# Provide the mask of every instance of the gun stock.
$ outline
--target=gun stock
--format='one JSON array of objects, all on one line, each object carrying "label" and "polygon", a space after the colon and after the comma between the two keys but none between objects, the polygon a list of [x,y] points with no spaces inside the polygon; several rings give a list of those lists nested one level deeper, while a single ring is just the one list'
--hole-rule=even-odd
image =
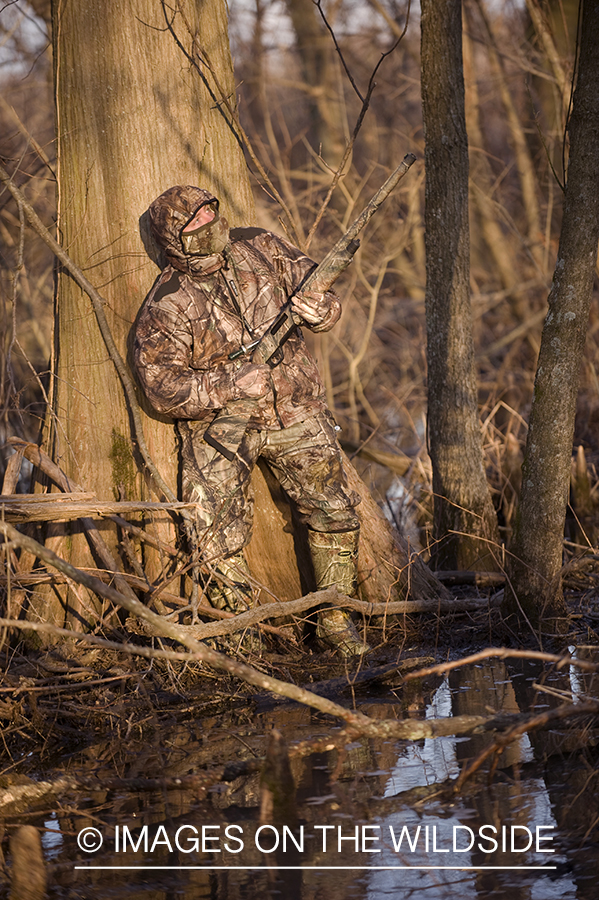
[{"label": "gun stock", "polygon": [[[299,292],[307,290],[322,292],[329,290],[340,275],[349,265],[359,245],[358,236],[370,219],[408,171],[417,158],[409,152],[399,165],[374,195],[362,212],[319,264],[312,269],[295,289],[289,300],[264,335],[255,342],[229,356],[234,359],[251,352],[251,360],[257,364],[269,363],[292,334],[300,323],[293,312],[291,298]],[[255,408],[255,401],[233,401],[219,412],[204,434],[204,440],[229,460],[233,460]]]}]

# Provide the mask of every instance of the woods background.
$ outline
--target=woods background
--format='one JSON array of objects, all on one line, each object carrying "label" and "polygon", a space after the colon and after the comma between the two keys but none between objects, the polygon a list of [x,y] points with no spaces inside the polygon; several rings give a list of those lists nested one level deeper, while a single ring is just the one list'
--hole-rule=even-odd
[{"label": "woods background", "polygon": [[[252,201],[229,154],[212,157],[211,115],[223,119],[236,104],[247,141],[232,133],[235,154],[243,144],[255,207],[254,223],[284,233],[319,260],[407,151],[425,158],[421,103],[420,10],[393,0],[339,0],[321,4],[327,22],[312,0],[234,2],[229,3],[229,26],[235,78],[220,85],[211,77],[223,64],[211,56],[224,27],[224,5],[216,2],[191,5],[200,22],[199,39],[186,54],[181,45],[189,37],[184,6],[144,2],[156,21],[128,15],[123,4],[109,21],[94,24],[114,41],[104,41],[106,82],[67,84],[92,24],[77,12],[61,37],[63,97],[58,116],[71,117],[59,136],[63,143],[60,236],[69,254],[85,248],[79,263],[98,289],[109,292],[112,321],[122,341],[158,270],[142,251],[122,253],[112,223],[93,201],[95,191],[122,193],[136,220],[156,194],[175,181],[198,181],[199,170],[229,205],[234,225],[247,220]],[[498,520],[499,538],[494,540],[494,565],[503,564],[514,523],[536,364],[560,232],[578,23],[578,4],[564,0],[493,3],[465,0],[462,43],[469,169],[470,265],[468,276],[484,466]],[[326,385],[328,403],[343,430],[342,441],[363,479],[424,560],[434,553],[432,469],[427,450],[426,273],[424,225],[424,165],[417,164],[362,237],[362,248],[337,286],[345,307],[341,323],[332,333],[311,339]],[[91,319],[85,304],[71,315],[68,336],[54,315],[53,256],[23,225],[23,213],[5,190],[0,199],[2,349],[0,443],[13,434],[36,442],[41,434],[75,480],[94,491],[97,463],[85,463],[81,442],[97,442],[106,467],[105,492],[117,499],[130,499],[141,489],[125,426],[114,417],[115,402],[97,381],[96,413],[74,414],[72,433],[47,411],[85,407],[81,370],[88,369],[94,341],[86,330]],[[0,155],[46,224],[53,230],[56,217],[56,154],[49,2],[7,4],[2,11]],[[596,545],[597,375],[597,309],[591,309],[575,423],[571,505],[565,537],[582,550]],[[69,195],[67,166],[78,159],[68,141],[93,119],[104,157],[130,160],[122,183],[94,182],[98,171],[88,170],[89,187]],[[143,130],[120,128],[109,81],[122,54],[140,78],[125,85],[128,102],[148,106]],[[375,66],[401,37],[379,67],[362,125],[322,219],[319,210],[353,135]],[[79,366],[77,377],[58,371],[50,381],[51,358],[59,356],[71,340]],[[169,92],[186,79],[198,102],[173,108]],[[181,173],[163,185],[158,148]],[[54,16],[68,23],[69,4],[55,4]],[[165,90],[143,96],[150,79]],[[173,55],[166,57],[157,35],[168,39]],[[455,89],[448,93],[449,117],[455,114]],[[157,449],[156,438],[150,449],[174,457],[175,447]],[[145,31],[143,48],[128,36]],[[12,451],[3,448],[3,466]]]}]

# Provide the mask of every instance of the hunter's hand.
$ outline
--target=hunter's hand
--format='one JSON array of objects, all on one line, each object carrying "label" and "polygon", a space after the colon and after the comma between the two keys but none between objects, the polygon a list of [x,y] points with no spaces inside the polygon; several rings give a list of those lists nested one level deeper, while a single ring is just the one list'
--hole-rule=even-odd
[{"label": "hunter's hand", "polygon": [[327,330],[338,320],[341,310],[340,304],[335,295],[327,292],[304,291],[292,298],[292,310],[305,322],[315,330]]},{"label": "hunter's hand", "polygon": [[271,370],[268,365],[257,365],[250,362],[245,362],[239,369],[235,379],[235,383],[238,389],[245,398],[253,399],[257,399],[264,396],[270,388],[270,380]]}]

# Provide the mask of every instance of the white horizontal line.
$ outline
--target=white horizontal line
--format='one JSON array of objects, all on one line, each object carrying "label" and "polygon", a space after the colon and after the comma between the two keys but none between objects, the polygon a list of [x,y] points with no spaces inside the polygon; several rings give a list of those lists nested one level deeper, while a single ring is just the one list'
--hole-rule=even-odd
[{"label": "white horizontal line", "polygon": [[276,865],[270,866],[210,866],[206,865],[196,866],[100,866],[88,865],[73,867],[80,870],[128,870],[145,871],[168,870],[236,870],[243,871],[256,870],[270,871],[274,870],[281,871],[326,870],[370,871],[387,870],[446,870],[469,871],[504,870],[555,870],[558,866],[414,866],[282,866]]}]

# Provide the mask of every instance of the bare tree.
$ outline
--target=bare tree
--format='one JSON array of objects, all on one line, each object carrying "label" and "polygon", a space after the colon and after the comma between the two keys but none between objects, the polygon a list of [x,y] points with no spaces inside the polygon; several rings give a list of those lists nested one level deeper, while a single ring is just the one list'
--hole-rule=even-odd
[{"label": "bare tree", "polygon": [[469,287],[468,149],[464,107],[461,0],[423,0],[421,23],[422,96],[425,137],[426,186],[425,190],[426,288],[429,447],[433,468],[434,514],[434,540],[433,559],[436,567],[449,569],[492,568],[494,564],[488,541],[497,541],[497,523],[483,466],[481,429],[478,411]]},{"label": "bare tree", "polygon": [[511,590],[506,599],[506,610],[524,614],[532,623],[564,615],[566,611],[562,592],[561,575],[564,525],[569,488],[576,403],[596,267],[599,236],[599,1],[583,0],[579,68],[569,129],[570,151],[559,249],[542,337],[523,470],[521,497],[511,551],[510,574]]}]

